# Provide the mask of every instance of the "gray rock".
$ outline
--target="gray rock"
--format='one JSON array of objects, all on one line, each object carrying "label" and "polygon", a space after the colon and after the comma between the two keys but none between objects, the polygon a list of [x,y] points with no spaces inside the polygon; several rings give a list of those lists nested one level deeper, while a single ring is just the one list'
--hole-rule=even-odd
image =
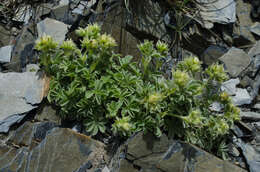
[{"label": "gray rock", "polygon": [[35,119],[35,120],[42,121],[48,121],[53,122],[59,124],[61,123],[61,121],[60,117],[56,114],[56,110],[51,107],[53,106],[49,105],[44,105],[44,106],[40,112],[36,114]]},{"label": "gray rock", "polygon": [[94,172],[96,169],[103,168],[106,163],[106,156],[105,145],[99,142],[94,140],[87,136],[76,133],[69,129],[58,128],[48,122],[44,123],[36,124],[26,123],[15,132],[8,141],[9,145],[17,145],[16,149],[6,145],[0,145],[0,171],[19,171],[24,172],[28,171],[35,172],[46,170],[56,172],[81,172],[85,171]]},{"label": "gray rock", "polygon": [[228,94],[229,95],[234,96],[232,95],[236,95],[237,90],[236,86],[240,83],[240,81],[237,77],[236,79],[231,79],[222,83],[221,88],[221,90],[227,92]]},{"label": "gray rock", "polygon": [[255,76],[258,70],[259,68],[260,70],[260,41],[257,41],[255,45],[252,47],[248,53],[250,57],[251,57],[253,62],[251,66],[254,77]]},{"label": "gray rock", "polygon": [[260,86],[260,75],[256,75],[258,76],[255,78],[252,88],[253,86],[253,90],[250,92],[252,99],[255,99],[258,95],[259,90]]},{"label": "gray rock", "polygon": [[259,151],[257,151],[254,147],[247,143],[244,143],[244,142],[240,140],[237,144],[242,151],[243,154],[246,160],[249,167],[249,171],[252,172],[258,172],[260,168],[260,156]]},{"label": "gray rock", "polygon": [[206,65],[210,65],[218,61],[218,57],[219,58],[227,52],[228,51],[224,48],[219,46],[213,45],[209,47],[204,51],[204,52],[202,56],[203,60],[203,61]]},{"label": "gray rock", "polygon": [[36,39],[34,29],[35,31],[34,26],[33,24],[30,24],[23,27],[22,31],[18,37],[14,46],[11,62],[6,65],[6,67],[10,70],[8,71],[20,72],[23,70],[21,69],[25,67],[27,62],[30,62],[37,59],[33,59],[34,56],[33,51],[34,43]]},{"label": "gray rock", "polygon": [[[167,137],[162,139],[156,138],[152,135],[148,134],[143,134],[142,132],[129,139],[125,145],[122,146],[126,148],[119,149],[119,153],[116,154],[118,161],[112,164],[110,170],[114,172],[139,171],[148,172],[168,172],[187,171],[187,169],[194,172],[203,172],[214,171],[225,172],[234,171],[245,172],[245,170],[234,165],[226,161],[221,160],[206,152],[190,144],[178,141],[168,140]],[[125,157],[120,155],[125,154]]]},{"label": "gray rock", "polygon": [[6,133],[8,132],[10,127],[15,124],[21,122],[21,120],[27,115],[22,114],[24,115],[14,114],[16,115],[12,115],[2,120],[0,120],[0,133]]},{"label": "gray rock", "polygon": [[63,22],[67,24],[73,24],[73,16],[71,16],[71,11],[69,9],[69,0],[61,0],[58,5],[53,7],[50,14],[50,18],[52,18],[59,21]]},{"label": "gray rock", "polygon": [[5,62],[10,62],[11,60],[11,56],[13,48],[13,46],[11,45],[3,47],[0,48],[0,64],[2,62],[7,63]]},{"label": "gray rock", "polygon": [[0,26],[0,39],[1,37],[0,42],[0,47],[7,46],[11,44],[12,44],[13,40],[12,34],[10,29],[9,31],[9,29],[4,27],[1,25]]},{"label": "gray rock", "polygon": [[241,111],[240,115],[242,119],[246,120],[255,121],[260,121],[260,113],[248,111],[248,112]]},{"label": "gray rock", "polygon": [[237,88],[236,95],[231,97],[234,104],[234,105],[239,106],[246,104],[251,104],[252,100],[252,99],[247,90],[245,89]]},{"label": "gray rock", "polygon": [[33,15],[32,8],[30,5],[26,5],[24,6],[23,6],[20,8],[19,9],[15,14],[15,17],[14,15],[13,20],[21,22],[25,22],[23,23],[28,24],[29,20],[32,16]]},{"label": "gray rock", "polygon": [[210,105],[209,109],[212,111],[216,112],[220,112],[224,107],[223,105],[218,102],[214,102]]},{"label": "gray rock", "polygon": [[254,105],[253,108],[259,110],[260,110],[260,103],[258,103]]},{"label": "gray rock", "polygon": [[249,46],[255,43],[255,39],[253,35],[250,30],[250,26],[252,26],[254,22],[252,21],[251,14],[251,4],[246,1],[241,0],[237,0],[237,5],[236,9],[237,13],[237,17],[238,19],[236,25],[235,24],[233,30],[234,40],[234,44],[237,46]]},{"label": "gray rock", "polygon": [[252,27],[251,25],[250,31],[255,34],[259,36],[260,36],[260,23],[258,22],[256,22]]},{"label": "gray rock", "polygon": [[221,57],[220,56],[219,60],[224,63],[226,67],[228,72],[231,76],[232,77],[238,77],[241,73],[243,71],[250,65],[251,59],[243,50],[236,48],[232,47],[228,52]]},{"label": "gray rock", "polygon": [[107,166],[105,166],[102,171],[103,172],[110,172],[110,171]]},{"label": "gray rock", "polygon": [[[1,111],[0,112],[0,119],[1,125],[5,125],[6,119],[9,126],[9,117],[15,115],[19,116],[15,116],[17,120],[21,120],[19,115],[21,115],[30,111],[37,107],[33,105],[40,103],[46,94],[46,85],[48,83],[45,77],[42,77],[34,72],[27,72],[23,73],[0,73],[0,101],[1,99],[0,107]],[[14,119],[15,118],[11,118],[13,123]]]},{"label": "gray rock", "polygon": [[53,39],[59,43],[60,43],[65,40],[65,36],[68,31],[68,25],[65,24],[59,21],[53,19],[47,18],[37,24],[38,35],[38,39],[44,35],[48,35],[53,37]]},{"label": "gray rock", "polygon": [[196,3],[199,12],[198,19],[197,19],[202,26],[208,29],[212,28],[214,24],[212,23],[218,23],[223,24],[234,23],[236,20],[236,2],[233,0],[197,0]]}]

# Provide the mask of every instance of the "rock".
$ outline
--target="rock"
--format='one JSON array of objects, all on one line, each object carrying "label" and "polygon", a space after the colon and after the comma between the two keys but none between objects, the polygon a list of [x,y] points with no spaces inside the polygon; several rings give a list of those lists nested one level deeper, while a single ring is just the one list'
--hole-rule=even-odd
[{"label": "rock", "polygon": [[212,111],[216,112],[220,112],[224,107],[223,105],[218,102],[214,102],[210,105],[209,109]]},{"label": "rock", "polygon": [[204,28],[210,29],[213,27],[214,23],[226,24],[230,23],[234,23],[236,20],[236,2],[233,0],[199,0],[195,2],[199,12],[198,17],[195,17]]},{"label": "rock", "polygon": [[229,147],[229,152],[232,156],[237,157],[241,154],[240,153],[238,149],[236,148],[234,144],[230,144]]},{"label": "rock", "polygon": [[251,4],[246,1],[241,0],[237,0],[236,2],[237,4],[236,8],[238,21],[237,19],[236,25],[234,25],[233,32],[234,45],[239,47],[244,46],[249,46],[255,43],[255,39],[253,35],[250,30],[250,26],[254,25],[253,24],[250,13],[251,11]]},{"label": "rock", "polygon": [[27,65],[26,66],[26,72],[37,72],[41,69],[40,68],[37,64],[29,64]]},{"label": "rock", "polygon": [[240,140],[237,144],[242,151],[243,154],[249,167],[249,171],[252,172],[258,172],[260,167],[260,156],[259,151],[255,150],[255,148],[249,144],[248,143],[244,143],[244,142]]},{"label": "rock", "polygon": [[38,35],[38,39],[44,35],[45,34],[50,36],[54,38],[53,39],[59,43],[60,43],[65,40],[65,36],[68,31],[68,25],[65,24],[56,20],[48,18],[45,19],[37,24]]},{"label": "rock", "polygon": [[[150,134],[143,134],[142,132],[129,139],[125,145],[123,145],[124,149],[119,149],[119,153],[115,154],[118,156],[119,162],[112,165],[111,171],[120,172],[133,171],[156,172],[164,172],[185,171],[188,169],[194,172],[201,172],[216,171],[223,172],[236,171],[243,172],[246,171],[226,161],[221,160],[206,152],[192,145],[178,141],[168,140],[166,136],[162,136],[162,138],[156,138]],[[123,153],[126,156],[122,156]]]},{"label": "rock", "polygon": [[[90,172],[94,172],[98,168],[102,168],[106,162],[106,154],[105,147],[103,144],[88,137],[75,132],[69,129],[57,128],[53,128],[53,126],[47,125],[49,122],[35,126],[40,124],[26,124],[21,127],[14,135],[9,141],[9,144],[14,145],[18,143],[22,145],[16,145],[16,148],[9,146],[4,145],[0,147],[0,157],[2,157],[0,160],[0,171],[19,171],[24,172],[29,171],[33,172],[44,171],[44,169],[50,171],[57,171],[70,172],[74,171],[81,172],[80,169],[86,170]],[[37,132],[41,137],[35,137]],[[40,128],[44,126],[49,126],[46,128]],[[27,147],[28,142],[32,144]],[[43,133],[39,134],[39,132],[43,131]],[[21,144],[26,143],[25,146]]]},{"label": "rock", "polygon": [[105,166],[102,171],[103,172],[110,172],[110,171],[107,166]]},{"label": "rock", "polygon": [[228,52],[218,59],[222,62],[223,62],[226,67],[228,72],[231,76],[232,77],[238,77],[241,73],[243,71],[250,65],[251,59],[243,50],[236,48],[232,47]]},{"label": "rock", "polygon": [[240,115],[243,120],[258,121],[260,121],[260,113],[248,111],[249,112],[245,112],[241,111]]},{"label": "rock", "polygon": [[254,81],[249,77],[246,75],[245,75],[240,82],[240,85],[244,88],[245,88],[252,85]]},{"label": "rock", "polygon": [[221,90],[227,92],[228,94],[228,95],[232,96],[236,95],[237,90],[236,86],[240,83],[240,81],[237,77],[236,79],[231,79],[222,83],[221,88]]},{"label": "rock", "polygon": [[203,61],[206,65],[210,65],[218,61],[218,57],[219,58],[227,52],[227,50],[223,47],[218,46],[214,45],[210,46],[209,46],[203,53],[202,57]]},{"label": "rock", "polygon": [[35,119],[35,120],[40,121],[48,121],[53,122],[59,124],[61,123],[61,120],[59,116],[57,116],[55,108],[54,110],[51,105],[44,105],[44,106],[41,111],[36,114]]},{"label": "rock", "polygon": [[10,62],[11,61],[11,57],[13,46],[11,45],[3,47],[0,48],[0,64],[2,62],[7,63],[5,62]]},{"label": "rock", "polygon": [[258,22],[256,22],[252,27],[251,25],[250,31],[255,34],[259,36],[260,36],[260,23]]},{"label": "rock", "polygon": [[97,0],[91,0],[89,1],[81,1],[72,11],[72,13],[84,16],[88,15],[90,12],[91,7],[93,7],[97,2]]},{"label": "rock", "polygon": [[0,121],[0,133],[6,133],[8,132],[10,127],[15,124],[18,123],[22,122],[20,121],[27,115],[21,114],[23,115],[16,114],[14,115],[8,116],[8,117]]},{"label": "rock", "polygon": [[260,68],[260,41],[257,41],[255,45],[249,50],[248,54],[252,59],[253,63],[251,64],[252,72],[253,77],[254,77]]},{"label": "rock", "polygon": [[20,121],[23,114],[28,112],[35,108],[36,108],[35,104],[39,104],[46,95],[48,90],[48,86],[49,82],[48,78],[38,75],[34,72],[16,73],[9,72],[11,73],[0,73],[0,97],[2,101],[0,104],[0,121],[1,125],[5,125],[6,120],[9,126],[10,120],[14,123],[14,119],[17,119],[17,121]]},{"label": "rock", "polygon": [[258,103],[254,105],[253,108],[257,110],[260,110],[260,103]]},{"label": "rock", "polygon": [[26,24],[28,24],[29,20],[32,16],[33,15],[32,8],[30,5],[25,5],[21,7],[20,8],[17,12],[16,12],[14,17],[13,18],[14,21],[23,22]]},{"label": "rock", "polygon": [[260,85],[260,75],[257,75],[255,79],[252,88],[253,86],[253,90],[250,92],[252,99],[254,99],[258,96]]},{"label": "rock", "polygon": [[[129,2],[129,11],[124,11],[122,12],[126,14],[125,22],[127,30],[128,31],[132,33],[136,33],[136,37],[140,39],[149,39],[153,40],[159,39],[169,43],[171,42],[171,38],[169,34],[167,34],[166,27],[164,23],[164,19],[165,11],[160,7],[159,3],[148,0],[141,0],[143,1],[136,0],[132,0],[130,1]],[[116,22],[121,22],[121,20],[120,20]]]},{"label": "rock", "polygon": [[6,64],[6,67],[10,70],[8,71],[20,72],[22,71],[22,67],[23,69],[26,65],[26,63],[37,59],[34,59],[34,55],[33,51],[34,43],[36,39],[34,29],[35,31],[33,24],[30,24],[23,27],[22,31],[17,39],[13,49],[12,58],[10,63]]},{"label": "rock", "polygon": [[1,24],[0,26],[0,39],[1,37],[0,43],[0,47],[7,46],[11,44],[12,44],[12,35],[11,30],[8,30],[10,29],[3,27]]},{"label": "rock", "polygon": [[237,90],[236,95],[231,97],[234,104],[234,105],[239,106],[246,104],[251,104],[252,100],[252,99],[247,90],[245,89],[237,88]]}]

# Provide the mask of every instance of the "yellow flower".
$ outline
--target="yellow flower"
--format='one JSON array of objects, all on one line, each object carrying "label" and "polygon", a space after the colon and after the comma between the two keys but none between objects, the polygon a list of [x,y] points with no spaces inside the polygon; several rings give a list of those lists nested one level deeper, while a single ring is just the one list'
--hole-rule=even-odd
[{"label": "yellow flower", "polygon": [[47,35],[42,36],[38,41],[37,39],[35,48],[39,51],[46,51],[57,48],[58,43],[54,41],[52,37]]},{"label": "yellow flower", "polygon": [[153,93],[155,94],[151,94],[148,99],[148,103],[154,104],[162,100],[163,98],[162,94],[158,93]]},{"label": "yellow flower", "polygon": [[190,78],[187,72],[179,71],[181,70],[177,70],[173,72],[173,77],[175,85],[176,83],[179,87],[183,87],[189,82]]}]

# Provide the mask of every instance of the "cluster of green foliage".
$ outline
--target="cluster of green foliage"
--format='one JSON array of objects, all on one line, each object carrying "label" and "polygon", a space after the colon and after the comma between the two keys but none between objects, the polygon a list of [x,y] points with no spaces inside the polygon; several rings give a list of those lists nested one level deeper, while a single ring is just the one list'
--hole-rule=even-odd
[{"label": "cluster of green foliage", "polygon": [[[201,70],[201,62],[195,57],[188,58],[178,64],[176,69],[172,69],[172,79],[164,79],[163,75],[160,70],[162,64],[160,59],[166,57],[168,52],[168,48],[166,44],[159,42],[154,46],[152,42],[146,41],[138,46],[142,56],[139,63],[133,62],[131,56],[122,57],[118,54],[113,53],[113,49],[116,45],[115,41],[111,36],[100,33],[100,27],[95,24],[83,29],[78,29],[77,33],[81,38],[81,45],[77,46],[73,41],[68,40],[59,45],[49,36],[42,37],[36,44],[36,49],[42,52],[40,56],[40,63],[46,72],[51,77],[50,90],[48,96],[48,100],[60,107],[60,115],[67,119],[79,120],[84,122],[87,131],[92,135],[99,133],[112,133],[127,136],[139,131],[150,131],[159,136],[164,132],[199,146],[207,150],[216,152],[220,149],[219,145],[223,145],[223,140],[233,125],[234,121],[239,120],[239,109],[233,105],[227,93],[220,91],[219,84],[228,78],[222,66],[215,64],[211,66],[204,71]],[[218,101],[223,107],[222,112],[215,112],[210,109],[211,104]],[[195,79],[198,73],[203,79]]]}]

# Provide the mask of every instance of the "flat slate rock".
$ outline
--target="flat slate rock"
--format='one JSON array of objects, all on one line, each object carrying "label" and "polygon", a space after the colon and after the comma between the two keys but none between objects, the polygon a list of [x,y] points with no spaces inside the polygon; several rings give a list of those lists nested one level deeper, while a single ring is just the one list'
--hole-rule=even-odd
[{"label": "flat slate rock", "polygon": [[251,25],[250,31],[255,34],[259,36],[260,36],[260,23],[258,22],[256,22],[252,27]]},{"label": "flat slate rock", "polygon": [[249,66],[251,62],[251,58],[242,50],[237,48],[232,47],[228,52],[218,59],[222,62],[223,62],[228,72],[231,76],[232,77],[238,77],[242,71],[243,71]]},{"label": "flat slate rock", "polygon": [[7,45],[9,46],[5,46],[0,48],[0,63],[2,62],[6,63],[11,61],[11,57],[13,46],[11,45]]},{"label": "flat slate rock", "polygon": [[111,171],[116,172],[133,172],[137,171],[152,172],[182,172],[186,171],[199,172],[228,172],[232,171],[241,172],[245,172],[247,171],[226,161],[224,161],[190,144],[178,141],[172,140],[168,140],[165,135],[160,138],[157,138],[150,134],[145,134],[141,132],[134,137],[129,139],[125,145],[117,152],[118,157],[113,157],[119,161],[111,161]]},{"label": "flat slate rock", "polygon": [[236,2],[233,0],[197,0],[196,3],[199,13],[198,17],[197,17],[202,26],[209,29],[213,27],[214,25],[214,23],[226,24],[230,23],[234,23],[236,20]]},{"label": "flat slate rock", "polygon": [[[93,172],[97,169],[102,169],[105,163],[103,158],[106,154],[103,144],[90,138],[90,137],[77,133],[69,129],[59,128],[52,128],[56,127],[49,122],[41,124],[32,124],[28,123],[19,128],[10,139],[8,145],[17,145],[15,147],[4,145],[0,145],[0,172],[4,171],[35,172],[43,171],[56,172],[73,172],[83,168],[86,171]],[[35,145],[33,146],[28,145],[27,144]],[[41,131],[43,132],[41,136]]]},{"label": "flat slate rock", "polygon": [[[0,112],[0,132],[7,129],[6,127],[21,120],[21,117],[25,117],[22,115],[28,112],[37,107],[36,104],[39,104],[42,100],[45,95],[46,97],[48,86],[48,79],[39,73],[34,72],[30,72],[18,73],[11,72],[9,73],[0,73],[0,107],[1,111]],[[1,126],[4,126],[4,129],[1,129]]]},{"label": "flat slate rock", "polygon": [[246,120],[255,121],[260,121],[260,113],[248,111],[248,112],[241,111],[240,115],[242,119]]},{"label": "flat slate rock", "polygon": [[38,38],[38,39],[43,36],[45,35],[49,35],[49,36],[53,37],[53,39],[59,43],[60,43],[65,40],[65,37],[68,31],[68,25],[64,24],[65,23],[49,18],[47,18],[37,24]]}]

